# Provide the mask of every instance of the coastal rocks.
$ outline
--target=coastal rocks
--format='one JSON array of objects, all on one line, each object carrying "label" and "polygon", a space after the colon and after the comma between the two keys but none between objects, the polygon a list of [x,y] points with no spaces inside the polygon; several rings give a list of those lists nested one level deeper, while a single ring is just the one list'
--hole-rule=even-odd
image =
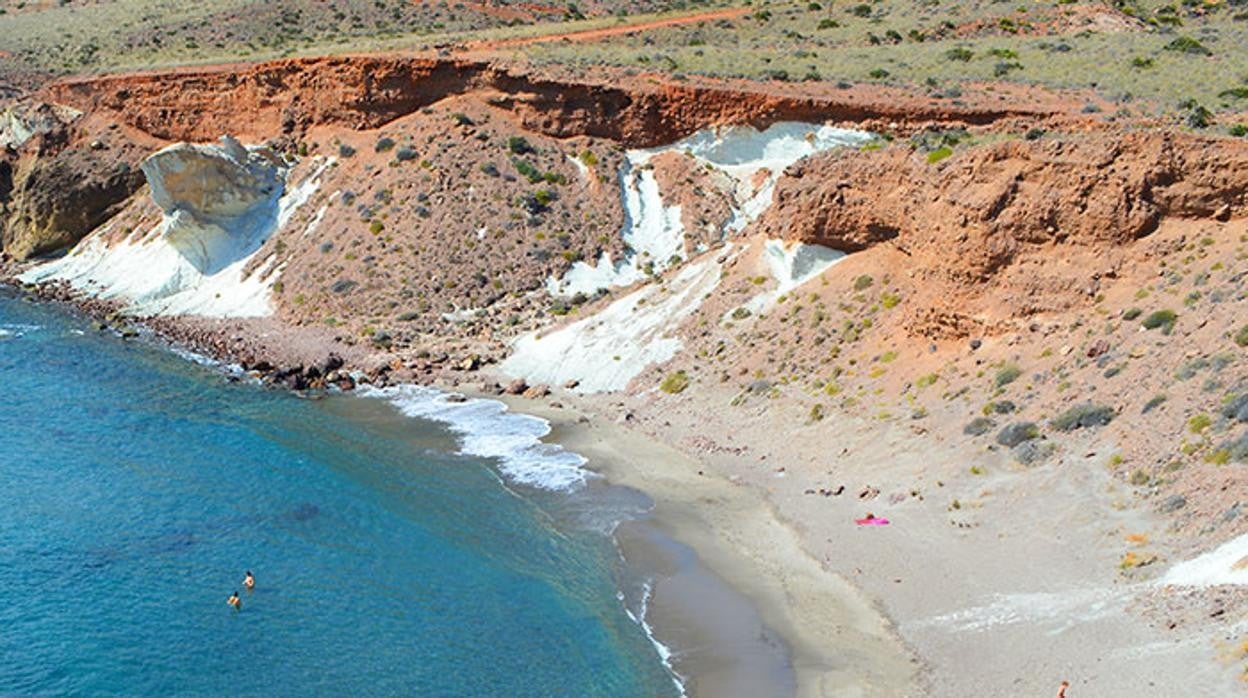
[{"label": "coastal rocks", "polygon": [[543,384],[534,386],[530,387],[523,391],[522,397],[529,399],[539,399],[548,396],[551,392],[550,386]]},{"label": "coastal rocks", "polygon": [[526,392],[529,388],[527,382],[521,378],[516,378],[509,383],[504,390],[504,393],[510,395],[520,395]]}]

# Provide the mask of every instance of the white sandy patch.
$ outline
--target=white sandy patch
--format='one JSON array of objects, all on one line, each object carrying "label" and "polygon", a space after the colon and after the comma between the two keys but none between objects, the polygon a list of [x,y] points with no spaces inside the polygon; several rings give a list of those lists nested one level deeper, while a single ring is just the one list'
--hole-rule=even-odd
[{"label": "white sandy patch", "polygon": [[[815,278],[846,256],[845,253],[823,246],[796,242],[787,243],[781,240],[770,239],[765,241],[761,257],[766,264],[768,270],[777,283],[776,288],[753,297],[742,306],[753,313],[761,313],[771,308],[780,297],[789,293]],[[724,316],[726,321],[735,309]]]},{"label": "white sandy patch", "polygon": [[244,272],[265,240],[282,228],[319,187],[320,177],[331,161],[321,162],[298,186],[283,193],[277,191],[269,202],[235,218],[218,222],[203,222],[181,210],[165,215],[153,231],[134,232],[122,242],[111,246],[105,242],[111,223],[94,232],[65,257],[33,269],[20,276],[27,283],[63,280],[78,289],[101,298],[127,301],[126,311],[138,315],[197,315],[213,317],[255,317],[272,315],[269,290],[280,274],[272,273],[273,258],[266,260],[249,275]]},{"label": "white sandy patch", "polygon": [[577,169],[580,176],[583,181],[588,182],[590,181],[590,169],[578,156],[568,155],[567,158]]},{"label": "white sandy patch", "polygon": [[500,366],[503,372],[536,383],[559,385],[574,379],[579,381],[578,392],[603,392],[623,390],[630,381],[649,366],[671,359],[683,345],[671,332],[702,303],[703,298],[719,283],[721,266],[711,258],[688,265],[664,284],[650,284],[612,303],[596,314],[544,335],[533,333],[520,338],[514,346],[514,353]]},{"label": "white sandy patch", "polygon": [[1033,592],[995,595],[990,603],[937,616],[914,624],[920,626],[942,626],[956,632],[979,632],[998,626],[1022,623],[1047,625],[1051,634],[1057,634],[1076,625],[1093,622],[1124,611],[1129,594],[1126,590],[1109,588],[1085,588],[1059,592]]},{"label": "white sandy patch", "polygon": [[1192,559],[1174,565],[1157,583],[1162,586],[1205,587],[1221,585],[1241,585],[1248,584],[1248,534],[1244,534],[1227,542],[1215,549]]},{"label": "white sandy patch", "polygon": [[[872,137],[868,133],[799,122],[776,123],[761,132],[747,125],[703,130],[670,146],[629,150],[619,176],[625,220],[621,235],[626,247],[624,258],[616,260],[605,254],[594,263],[576,262],[562,278],[547,280],[547,289],[552,295],[569,296],[581,293],[592,295],[600,289],[632,285],[646,278],[647,267],[658,273],[685,257],[685,235],[679,206],[666,206],[652,170],[646,166],[654,156],[668,152],[682,152],[729,175],[736,183],[731,217],[722,223],[723,232],[736,234],[757,218],[771,205],[776,181],[786,167],[805,157],[834,147],[864,143]],[[758,176],[765,170],[766,176],[759,183]]]}]

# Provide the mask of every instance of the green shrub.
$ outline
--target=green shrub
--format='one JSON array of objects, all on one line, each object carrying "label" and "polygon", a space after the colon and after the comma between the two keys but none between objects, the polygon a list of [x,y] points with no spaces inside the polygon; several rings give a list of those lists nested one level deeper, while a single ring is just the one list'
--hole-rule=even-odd
[{"label": "green shrub", "polygon": [[942,146],[928,153],[926,157],[928,164],[934,164],[940,162],[940,161],[949,157],[953,154],[953,150],[947,146]]},{"label": "green shrub", "polygon": [[1142,310],[1138,308],[1132,308],[1127,310],[1122,313],[1122,319],[1127,321],[1131,321],[1136,319],[1142,314]]},{"label": "green shrub", "polygon": [[811,408],[809,414],[809,420],[812,422],[817,422],[822,420],[826,417],[825,406],[821,403],[816,403]]},{"label": "green shrub", "polygon": [[1211,426],[1212,422],[1212,418],[1206,414],[1198,414],[1190,418],[1187,425],[1190,432],[1194,434],[1199,434]]},{"label": "green shrub", "polygon": [[870,287],[873,283],[873,278],[869,275],[861,275],[855,279],[853,286],[855,291],[862,291]]},{"label": "green shrub", "polygon": [[1146,69],[1154,67],[1155,63],[1154,58],[1134,57],[1131,62],[1131,67],[1142,69]]},{"label": "green shrub", "polygon": [[1115,410],[1111,407],[1089,403],[1084,403],[1070,408],[1051,420],[1050,426],[1058,431],[1067,432],[1082,428],[1101,426],[1109,424],[1115,416]]},{"label": "green shrub", "polygon": [[1203,55],[1207,56],[1213,53],[1197,40],[1191,37],[1185,36],[1181,36],[1162,47],[1166,50],[1196,55]]},{"label": "green shrub", "polygon": [[931,373],[919,377],[916,381],[915,384],[917,388],[922,389],[929,387],[939,380],[939,373]]},{"label": "green shrub", "polygon": [[1234,340],[1237,345],[1243,347],[1248,347],[1248,325],[1244,325],[1234,334]]},{"label": "green shrub", "polygon": [[882,68],[876,68],[869,71],[868,76],[873,79],[884,79],[889,77],[890,75],[889,71]]},{"label": "green shrub", "polygon": [[395,142],[392,138],[386,137],[382,137],[374,145],[375,152],[385,152],[391,149],[395,146]]},{"label": "green shrub", "polygon": [[995,422],[987,417],[977,417],[964,426],[963,433],[970,436],[979,436],[985,434],[995,426]]},{"label": "green shrub", "polygon": [[522,155],[534,152],[534,149],[524,137],[518,136],[513,136],[508,139],[508,150],[514,154],[518,155]]},{"label": "green shrub", "polygon": [[1234,137],[1241,137],[1248,136],[1248,125],[1242,124],[1234,124],[1228,128],[1228,134]]},{"label": "green shrub", "polygon": [[1018,422],[1007,426],[1000,431],[996,438],[996,442],[1001,445],[1010,448],[1017,446],[1023,442],[1039,438],[1040,434],[1040,430],[1038,426],[1031,422]]},{"label": "green shrub", "polygon": [[1007,364],[997,371],[993,381],[993,385],[994,389],[1000,389],[1018,379],[1022,374],[1021,368],[1013,364]]},{"label": "green shrub", "polygon": [[1144,406],[1141,411],[1141,414],[1146,414],[1157,408],[1167,400],[1167,396],[1163,394],[1158,394],[1151,398]]},{"label": "green shrub", "polygon": [[1142,325],[1145,329],[1151,330],[1160,328],[1164,334],[1169,335],[1174,328],[1177,318],[1176,312],[1169,310],[1159,310],[1153,312],[1143,320]]},{"label": "green shrub", "polygon": [[536,183],[543,180],[543,175],[533,164],[520,158],[513,158],[512,162],[517,172],[526,178],[532,183]]},{"label": "green shrub", "polygon": [[954,61],[969,62],[974,56],[974,52],[964,47],[957,47],[947,51],[945,54],[946,60]]},{"label": "green shrub", "polygon": [[376,235],[380,233],[384,228],[384,224],[379,220],[374,219],[370,222],[369,226],[369,230],[372,234]]},{"label": "green shrub", "polygon": [[670,374],[664,378],[659,387],[664,392],[670,394],[678,394],[685,390],[689,384],[689,379],[685,371],[681,370]]}]

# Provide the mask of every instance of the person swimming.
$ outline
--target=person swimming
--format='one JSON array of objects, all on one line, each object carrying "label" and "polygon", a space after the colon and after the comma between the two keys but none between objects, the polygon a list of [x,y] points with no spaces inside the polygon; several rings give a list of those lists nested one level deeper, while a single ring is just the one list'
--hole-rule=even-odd
[{"label": "person swimming", "polygon": [[243,582],[244,587],[249,591],[254,590],[255,584],[255,579],[251,571],[247,570]]},{"label": "person swimming", "polygon": [[227,604],[233,607],[237,611],[241,611],[241,601],[236,590],[229,598],[227,601]]}]

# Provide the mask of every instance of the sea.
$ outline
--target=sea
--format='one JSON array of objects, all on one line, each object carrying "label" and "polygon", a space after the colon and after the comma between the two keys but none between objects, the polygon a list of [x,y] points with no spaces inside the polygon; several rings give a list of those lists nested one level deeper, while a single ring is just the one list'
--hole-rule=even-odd
[{"label": "sea", "polygon": [[[262,388],[246,375],[144,337],[124,339],[60,305],[34,302],[0,289],[0,695],[679,696],[686,687],[645,619],[651,581],[626,562],[612,534],[621,521],[644,520],[650,502],[639,491],[595,485],[581,457],[539,440],[549,428],[541,420],[509,413],[492,401],[457,403],[427,389],[407,387],[312,399]],[[247,570],[257,579],[254,592],[240,584]],[[237,591],[241,610],[226,604]]]}]

